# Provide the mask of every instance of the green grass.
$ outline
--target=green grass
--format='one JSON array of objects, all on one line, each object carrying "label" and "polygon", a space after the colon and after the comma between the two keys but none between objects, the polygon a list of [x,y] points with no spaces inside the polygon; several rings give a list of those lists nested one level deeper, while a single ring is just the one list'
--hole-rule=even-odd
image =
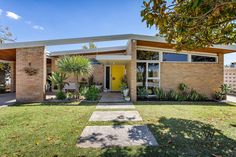
[{"label": "green grass", "polygon": [[159,143],[159,147],[115,147],[103,149],[82,149],[76,147],[76,142],[84,127],[88,125],[115,125],[120,123],[112,122],[87,122],[95,108],[95,104],[82,104],[74,106],[70,104],[63,105],[35,104],[22,105],[5,108],[0,108],[0,156],[50,156],[92,156],[160,156],[211,156],[212,154],[226,156],[236,156],[236,107],[232,105],[215,103],[187,103],[183,104],[159,103],[144,103],[140,102],[136,104],[136,108],[140,113],[143,119],[143,122],[126,122],[120,124],[147,124]]}]

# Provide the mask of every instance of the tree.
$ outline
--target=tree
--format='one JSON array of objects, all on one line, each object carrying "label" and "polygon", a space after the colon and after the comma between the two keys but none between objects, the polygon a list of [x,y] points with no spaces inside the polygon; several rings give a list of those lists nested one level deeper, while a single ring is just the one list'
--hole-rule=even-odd
[{"label": "tree", "polygon": [[52,76],[49,77],[49,79],[52,83],[55,87],[56,86],[60,93],[61,92],[62,92],[63,89],[66,84],[67,84],[69,83],[65,82],[67,78],[66,74],[65,73],[57,72],[52,72]]},{"label": "tree", "polygon": [[84,50],[89,49],[93,49],[97,48],[95,44],[93,42],[89,42],[89,46],[85,45],[82,46],[82,49],[86,49]]},{"label": "tree", "polygon": [[159,35],[163,37],[170,43],[176,43],[175,49],[180,50],[184,49],[191,50],[197,48],[201,48],[208,47],[212,46],[216,44],[232,44],[236,42],[236,0],[172,0],[172,3],[168,3],[167,0],[150,0],[142,2],[144,9],[141,11],[142,21],[147,23],[147,27],[151,27],[155,26],[159,31]]},{"label": "tree", "polygon": [[79,77],[86,77],[91,76],[93,71],[93,67],[89,59],[81,56],[66,56],[58,60],[57,65],[60,71],[71,74],[74,74],[75,78],[76,76],[77,90],[79,89]]},{"label": "tree", "polygon": [[6,41],[11,41],[11,42],[15,41],[15,40],[12,33],[10,32],[9,27],[4,26],[0,26],[0,43],[4,43]]}]

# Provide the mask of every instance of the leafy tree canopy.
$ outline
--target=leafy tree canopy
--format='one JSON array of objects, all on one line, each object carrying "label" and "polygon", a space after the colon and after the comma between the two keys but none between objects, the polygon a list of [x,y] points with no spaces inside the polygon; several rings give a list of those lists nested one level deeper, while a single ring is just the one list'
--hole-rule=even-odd
[{"label": "leafy tree canopy", "polygon": [[9,27],[3,26],[0,25],[0,43],[4,43],[6,41],[12,41],[10,42],[14,41],[15,41],[15,40],[12,33],[10,32]]},{"label": "leafy tree canopy", "polygon": [[87,45],[83,45],[82,48],[83,49],[93,49],[97,48],[95,44],[93,42],[89,42],[89,43],[88,47]]},{"label": "leafy tree canopy", "polygon": [[142,21],[146,21],[147,27],[156,27],[159,31],[159,35],[163,37],[170,43],[176,43],[176,49],[179,50],[185,49],[192,50],[190,49],[209,47],[215,44],[231,44],[236,43],[236,0],[172,0],[172,2],[165,0],[145,0],[143,3],[143,10],[141,11]]}]

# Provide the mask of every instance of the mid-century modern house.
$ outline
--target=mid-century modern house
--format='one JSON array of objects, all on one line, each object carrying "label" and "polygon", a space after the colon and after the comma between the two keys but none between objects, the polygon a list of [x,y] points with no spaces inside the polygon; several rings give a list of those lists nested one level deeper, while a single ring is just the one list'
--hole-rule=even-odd
[{"label": "mid-century modern house", "polygon": [[[159,87],[165,90],[176,89],[180,83],[184,83],[210,98],[220,85],[224,83],[224,54],[236,52],[236,46],[232,45],[217,45],[210,48],[198,49],[191,51],[186,51],[176,52],[173,44],[167,43],[164,39],[153,36],[127,34],[125,35],[120,35],[102,36],[66,39],[35,41],[25,42],[7,43],[0,45],[0,59],[11,62],[12,68],[12,83],[11,90],[16,92],[16,100],[25,102],[42,101],[45,99],[45,90],[47,74],[47,67],[53,71],[57,70],[56,65],[57,59],[66,55],[82,55],[90,58],[96,62],[93,76],[96,83],[103,85],[104,89],[111,91],[119,91],[121,80],[125,75],[127,77],[131,100],[136,102],[137,98],[137,89],[142,87],[150,90],[149,95],[154,95],[153,89]],[[71,44],[78,44],[92,42],[97,42],[116,41],[118,40],[127,41],[127,45],[121,46],[100,48],[84,50],[71,50],[50,52],[46,51],[48,46],[53,46]],[[68,81],[72,83],[75,79],[71,76]]]}]

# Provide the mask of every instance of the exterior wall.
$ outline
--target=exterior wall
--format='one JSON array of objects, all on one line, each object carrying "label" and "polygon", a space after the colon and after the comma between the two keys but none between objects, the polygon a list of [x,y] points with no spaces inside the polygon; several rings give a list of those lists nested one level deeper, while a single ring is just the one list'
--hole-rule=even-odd
[{"label": "exterior wall", "polygon": [[219,86],[223,84],[223,71],[224,67],[223,62],[224,58],[223,54],[219,54],[218,57],[218,63],[180,63],[162,62],[161,65],[161,86],[164,90],[177,89],[179,84],[183,83],[187,84],[190,88],[192,88],[200,93],[204,94],[210,98],[213,96],[214,92],[218,90]]},{"label": "exterior wall", "polygon": [[11,92],[15,92],[16,90],[16,62],[12,62],[11,65],[11,69],[10,74],[11,72],[10,76],[11,74],[11,90],[10,88]]},{"label": "exterior wall", "polygon": [[224,83],[230,85],[231,85],[233,91],[236,92],[236,66],[234,67],[230,67],[224,68]]},{"label": "exterior wall", "polygon": [[[94,65],[94,70],[93,74],[94,80],[95,83],[100,84],[102,83],[103,85],[104,79],[104,67],[101,63],[100,65]],[[55,58],[56,59],[52,59],[51,68],[53,72],[58,71],[58,68],[56,66],[57,59]],[[67,80],[65,81],[72,83],[76,82],[76,79],[74,75],[72,74],[70,75],[69,75]],[[95,58],[95,56],[93,55],[88,55],[90,56],[86,56],[84,57],[91,58]],[[80,79],[82,79],[81,77]],[[85,79],[87,79],[86,77]]]},{"label": "exterior wall", "polygon": [[[22,48],[16,49],[16,101],[21,102],[36,102],[43,101],[45,98],[45,94],[46,74],[46,57],[45,48],[43,47],[32,47],[30,48]],[[37,74],[32,76],[30,76],[25,72],[24,68],[29,66],[30,62],[33,68],[37,69]]]},{"label": "exterior wall", "polygon": [[130,40],[129,43],[127,51],[128,56],[129,55],[131,55],[132,59],[131,57],[131,62],[127,64],[126,69],[127,69],[127,73],[128,85],[129,85],[131,101],[135,102],[136,100],[137,102],[137,95],[136,78],[136,41],[134,40]]}]

